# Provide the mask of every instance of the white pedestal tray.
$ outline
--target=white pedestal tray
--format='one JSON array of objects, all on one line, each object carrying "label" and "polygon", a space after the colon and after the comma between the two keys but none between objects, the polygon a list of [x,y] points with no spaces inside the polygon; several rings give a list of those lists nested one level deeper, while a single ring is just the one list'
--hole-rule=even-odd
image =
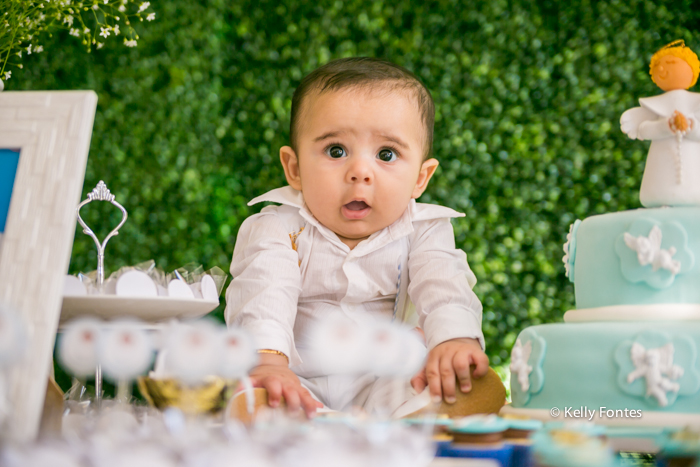
[{"label": "white pedestal tray", "polygon": [[107,320],[124,317],[135,318],[148,323],[157,323],[167,321],[171,319],[193,319],[203,316],[212,311],[219,305],[219,301],[210,301],[202,299],[191,299],[171,297],[125,297],[113,295],[64,296],[60,321],[60,325],[72,319],[84,316],[93,316]]},{"label": "white pedestal tray", "polygon": [[[219,305],[219,301],[192,298],[157,296],[148,296],[134,297],[114,295],[86,295],[82,296],[64,296],[60,320],[61,325],[74,318],[85,316],[98,317],[108,321],[119,318],[136,318],[144,322],[145,328],[156,329],[166,322],[173,319],[190,319],[200,317],[212,311]],[[115,236],[126,221],[128,216],[124,207],[116,201],[104,182],[100,181],[94,189],[88,194],[87,199],[81,202],[76,209],[77,219],[83,228],[83,232],[91,237],[94,241],[98,251],[97,286],[101,288],[104,283],[104,251],[107,243],[111,237]],[[80,209],[92,201],[106,201],[119,208],[122,213],[122,221],[100,242],[95,234],[85,223],[80,215]],[[100,404],[102,382],[100,366],[96,370],[96,401]]]}]

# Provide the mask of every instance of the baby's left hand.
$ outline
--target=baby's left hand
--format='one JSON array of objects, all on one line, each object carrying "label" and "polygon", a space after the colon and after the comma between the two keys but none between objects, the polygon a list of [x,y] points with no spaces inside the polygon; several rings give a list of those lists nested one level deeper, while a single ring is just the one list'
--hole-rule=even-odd
[{"label": "baby's left hand", "polygon": [[415,391],[422,392],[428,385],[432,399],[438,402],[444,397],[445,402],[453,404],[456,400],[456,380],[460,381],[460,390],[465,393],[471,391],[470,366],[475,364],[474,376],[478,378],[486,374],[489,367],[489,359],[482,350],[478,340],[470,338],[458,338],[441,343],[430,351],[425,369],[410,381]]}]

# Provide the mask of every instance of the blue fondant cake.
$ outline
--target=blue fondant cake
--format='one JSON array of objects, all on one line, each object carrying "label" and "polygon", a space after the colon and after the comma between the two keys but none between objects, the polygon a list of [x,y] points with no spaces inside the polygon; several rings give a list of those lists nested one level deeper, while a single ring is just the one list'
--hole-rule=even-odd
[{"label": "blue fondant cake", "polygon": [[567,238],[564,261],[567,273],[574,283],[577,309],[565,313],[565,324],[548,324],[527,328],[518,336],[511,355],[511,393],[513,403],[505,410],[544,419],[571,421],[591,420],[613,424],[684,425],[700,417],[700,363],[697,358],[700,347],[700,207],[666,207],[650,209],[641,209],[595,216],[573,225]]}]

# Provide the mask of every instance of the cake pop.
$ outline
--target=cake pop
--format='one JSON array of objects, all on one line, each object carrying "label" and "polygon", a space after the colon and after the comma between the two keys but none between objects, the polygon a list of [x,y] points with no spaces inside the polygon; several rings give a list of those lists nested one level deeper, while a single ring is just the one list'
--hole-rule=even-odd
[{"label": "cake pop", "polygon": [[100,321],[93,318],[81,318],[66,325],[64,330],[59,339],[58,352],[58,358],[61,365],[77,378],[83,378],[89,376],[94,373],[98,363],[98,344],[101,335],[100,326]]},{"label": "cake pop", "polygon": [[107,377],[117,381],[131,380],[143,373],[150,367],[153,357],[153,347],[149,337],[139,322],[132,320],[116,321],[105,329],[99,348],[99,360]]},{"label": "cake pop", "polygon": [[201,320],[190,323],[173,325],[167,333],[164,348],[166,353],[165,362],[166,371],[188,384],[196,384],[201,382],[206,376],[218,374],[222,355],[222,341],[219,337],[216,325],[206,320]]}]

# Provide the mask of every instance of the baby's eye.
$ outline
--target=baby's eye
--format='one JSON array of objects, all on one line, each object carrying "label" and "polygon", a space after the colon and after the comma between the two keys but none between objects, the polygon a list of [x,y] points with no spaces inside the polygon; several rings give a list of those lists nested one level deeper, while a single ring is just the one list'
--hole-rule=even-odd
[{"label": "baby's eye", "polygon": [[344,149],[340,146],[335,145],[330,147],[329,147],[326,152],[332,158],[340,158],[345,156],[346,154]]},{"label": "baby's eye", "polygon": [[385,162],[391,162],[395,161],[397,157],[394,151],[390,149],[383,149],[378,152],[377,158]]}]

